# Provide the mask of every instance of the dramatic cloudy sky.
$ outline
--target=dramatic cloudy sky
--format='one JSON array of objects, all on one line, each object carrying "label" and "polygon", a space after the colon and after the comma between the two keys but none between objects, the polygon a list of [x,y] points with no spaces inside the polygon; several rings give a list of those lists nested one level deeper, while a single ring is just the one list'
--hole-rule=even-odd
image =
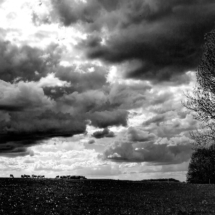
[{"label": "dramatic cloudy sky", "polygon": [[192,151],[191,146],[192,141],[188,134],[199,125],[181,103],[184,99],[184,92],[191,90],[195,83],[195,71],[201,59],[204,41],[204,34],[213,29],[215,18],[215,2],[211,0],[73,0],[0,0],[0,164],[0,177],[7,176],[11,173],[18,177],[22,174],[43,174],[47,177],[53,177],[57,175],[84,175],[89,178],[143,179],[172,177],[181,180],[185,180],[187,168]]}]

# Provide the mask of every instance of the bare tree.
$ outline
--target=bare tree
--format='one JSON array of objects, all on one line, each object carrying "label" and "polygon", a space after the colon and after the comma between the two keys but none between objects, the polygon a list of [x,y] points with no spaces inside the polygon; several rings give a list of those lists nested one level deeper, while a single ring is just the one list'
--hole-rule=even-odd
[{"label": "bare tree", "polygon": [[195,147],[200,148],[198,147],[202,147],[211,146],[215,141],[215,30],[205,35],[205,43],[204,50],[201,62],[196,73],[197,82],[197,86],[193,90],[193,92],[185,94],[188,100],[182,104],[186,107],[193,112],[194,118],[202,122],[202,126],[200,130],[195,131],[191,132],[191,136],[195,142]]},{"label": "bare tree", "polygon": [[200,85],[203,89],[204,90],[208,91],[214,94],[215,92],[215,29],[210,32],[211,33],[206,34],[205,39],[205,43],[204,50],[201,62],[198,68],[197,76],[197,80]]}]

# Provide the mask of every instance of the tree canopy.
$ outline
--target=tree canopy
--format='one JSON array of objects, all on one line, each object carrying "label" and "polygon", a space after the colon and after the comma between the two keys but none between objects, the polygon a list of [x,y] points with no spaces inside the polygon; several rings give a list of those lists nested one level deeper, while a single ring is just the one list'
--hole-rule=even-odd
[{"label": "tree canopy", "polygon": [[196,150],[194,152],[191,157],[191,160],[189,164],[187,176],[187,182],[192,183],[215,183],[215,148],[213,145],[207,148],[199,148]]}]

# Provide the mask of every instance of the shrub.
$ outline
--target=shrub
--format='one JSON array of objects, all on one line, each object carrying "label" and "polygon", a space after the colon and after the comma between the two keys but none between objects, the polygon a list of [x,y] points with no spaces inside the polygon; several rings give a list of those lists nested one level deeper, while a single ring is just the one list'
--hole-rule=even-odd
[{"label": "shrub", "polygon": [[205,148],[199,148],[195,149],[194,153],[192,154],[188,169],[187,178],[187,182],[190,183],[215,183],[215,148],[213,144],[212,146]]}]

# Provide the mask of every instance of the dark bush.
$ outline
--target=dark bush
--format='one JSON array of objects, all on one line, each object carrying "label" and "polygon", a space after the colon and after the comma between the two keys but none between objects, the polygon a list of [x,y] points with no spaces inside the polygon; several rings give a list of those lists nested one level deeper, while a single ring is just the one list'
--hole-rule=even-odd
[{"label": "dark bush", "polygon": [[215,148],[212,144],[212,146],[205,148],[201,148],[195,149],[194,153],[192,154],[188,169],[187,178],[187,182],[190,183],[215,183]]}]

